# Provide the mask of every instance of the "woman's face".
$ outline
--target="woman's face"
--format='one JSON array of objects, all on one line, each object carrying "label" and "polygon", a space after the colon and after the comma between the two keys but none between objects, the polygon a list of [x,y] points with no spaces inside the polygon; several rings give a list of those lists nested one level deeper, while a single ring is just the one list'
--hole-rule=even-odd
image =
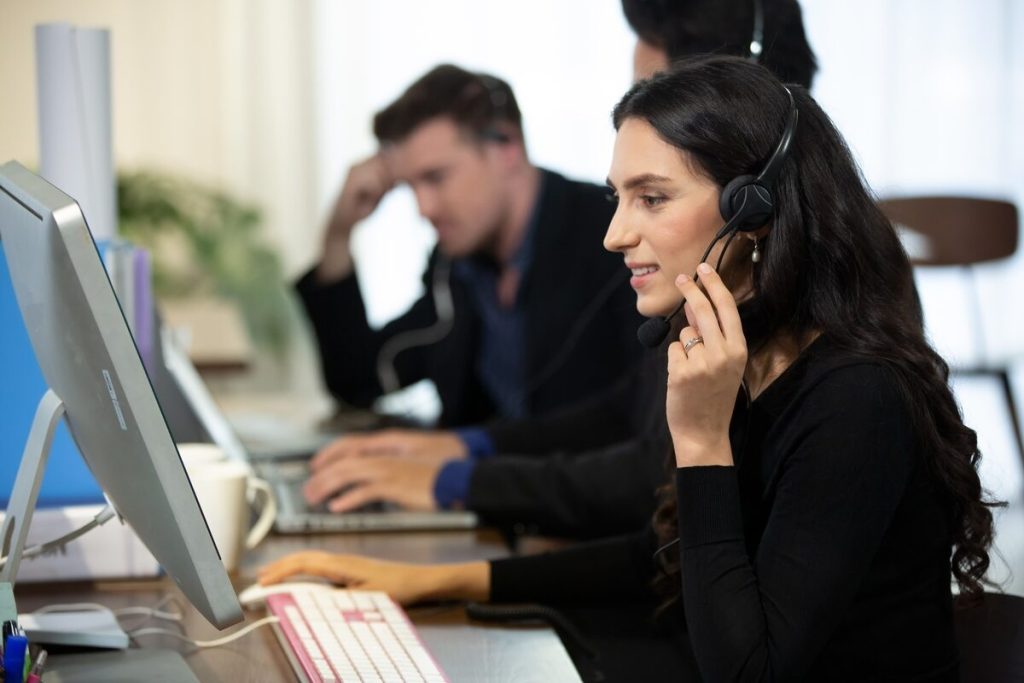
[{"label": "woman's face", "polygon": [[[605,249],[623,254],[626,266],[632,270],[631,284],[637,294],[637,309],[643,316],[652,317],[668,314],[680,303],[681,297],[674,283],[679,273],[693,275],[700,258],[723,222],[718,205],[719,189],[713,181],[700,174],[686,162],[683,152],[661,139],[650,125],[642,119],[630,118],[623,122],[617,134],[608,182],[618,197],[618,206],[604,239]],[[714,265],[714,258],[721,248],[720,244],[707,259]]]}]

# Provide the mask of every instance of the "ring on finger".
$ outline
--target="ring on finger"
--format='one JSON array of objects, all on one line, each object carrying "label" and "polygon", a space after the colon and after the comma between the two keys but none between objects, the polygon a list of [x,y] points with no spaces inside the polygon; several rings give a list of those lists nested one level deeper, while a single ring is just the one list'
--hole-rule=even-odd
[{"label": "ring on finger", "polygon": [[685,342],[683,350],[688,353],[695,345],[704,343],[704,339],[700,336],[692,338]]}]

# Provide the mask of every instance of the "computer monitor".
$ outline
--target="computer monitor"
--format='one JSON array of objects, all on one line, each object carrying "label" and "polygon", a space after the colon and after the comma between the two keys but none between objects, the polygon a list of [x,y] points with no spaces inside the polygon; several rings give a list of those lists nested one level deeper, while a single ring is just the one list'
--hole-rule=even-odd
[{"label": "computer monitor", "polygon": [[212,624],[220,628],[242,621],[241,607],[227,575],[91,235],[77,202],[13,160],[0,167],[0,234],[14,289],[39,365],[50,389],[63,403],[65,422],[82,456],[120,515],[126,520],[194,606]]}]

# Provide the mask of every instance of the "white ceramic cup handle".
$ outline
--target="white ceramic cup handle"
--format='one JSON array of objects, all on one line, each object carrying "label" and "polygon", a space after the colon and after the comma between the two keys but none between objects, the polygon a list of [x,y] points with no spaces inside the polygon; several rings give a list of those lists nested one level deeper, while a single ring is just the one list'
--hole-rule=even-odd
[{"label": "white ceramic cup handle", "polygon": [[259,518],[248,534],[246,540],[246,549],[253,549],[262,541],[272,528],[277,514],[277,502],[274,494],[270,486],[265,480],[249,476],[248,483],[250,494],[250,500],[254,501],[261,493],[265,498]]}]

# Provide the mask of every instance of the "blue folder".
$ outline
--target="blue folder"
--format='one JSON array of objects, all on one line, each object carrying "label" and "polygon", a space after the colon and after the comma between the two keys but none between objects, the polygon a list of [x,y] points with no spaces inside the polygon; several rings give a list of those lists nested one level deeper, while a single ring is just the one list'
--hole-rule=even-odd
[{"label": "blue folder", "polygon": [[[3,246],[0,241],[0,387],[0,503],[5,510],[9,501],[17,471],[38,403],[47,389],[42,373],[38,365],[14,294]],[[100,503],[104,501],[101,489],[88,469],[62,419],[56,432],[37,506],[44,507]]]}]

